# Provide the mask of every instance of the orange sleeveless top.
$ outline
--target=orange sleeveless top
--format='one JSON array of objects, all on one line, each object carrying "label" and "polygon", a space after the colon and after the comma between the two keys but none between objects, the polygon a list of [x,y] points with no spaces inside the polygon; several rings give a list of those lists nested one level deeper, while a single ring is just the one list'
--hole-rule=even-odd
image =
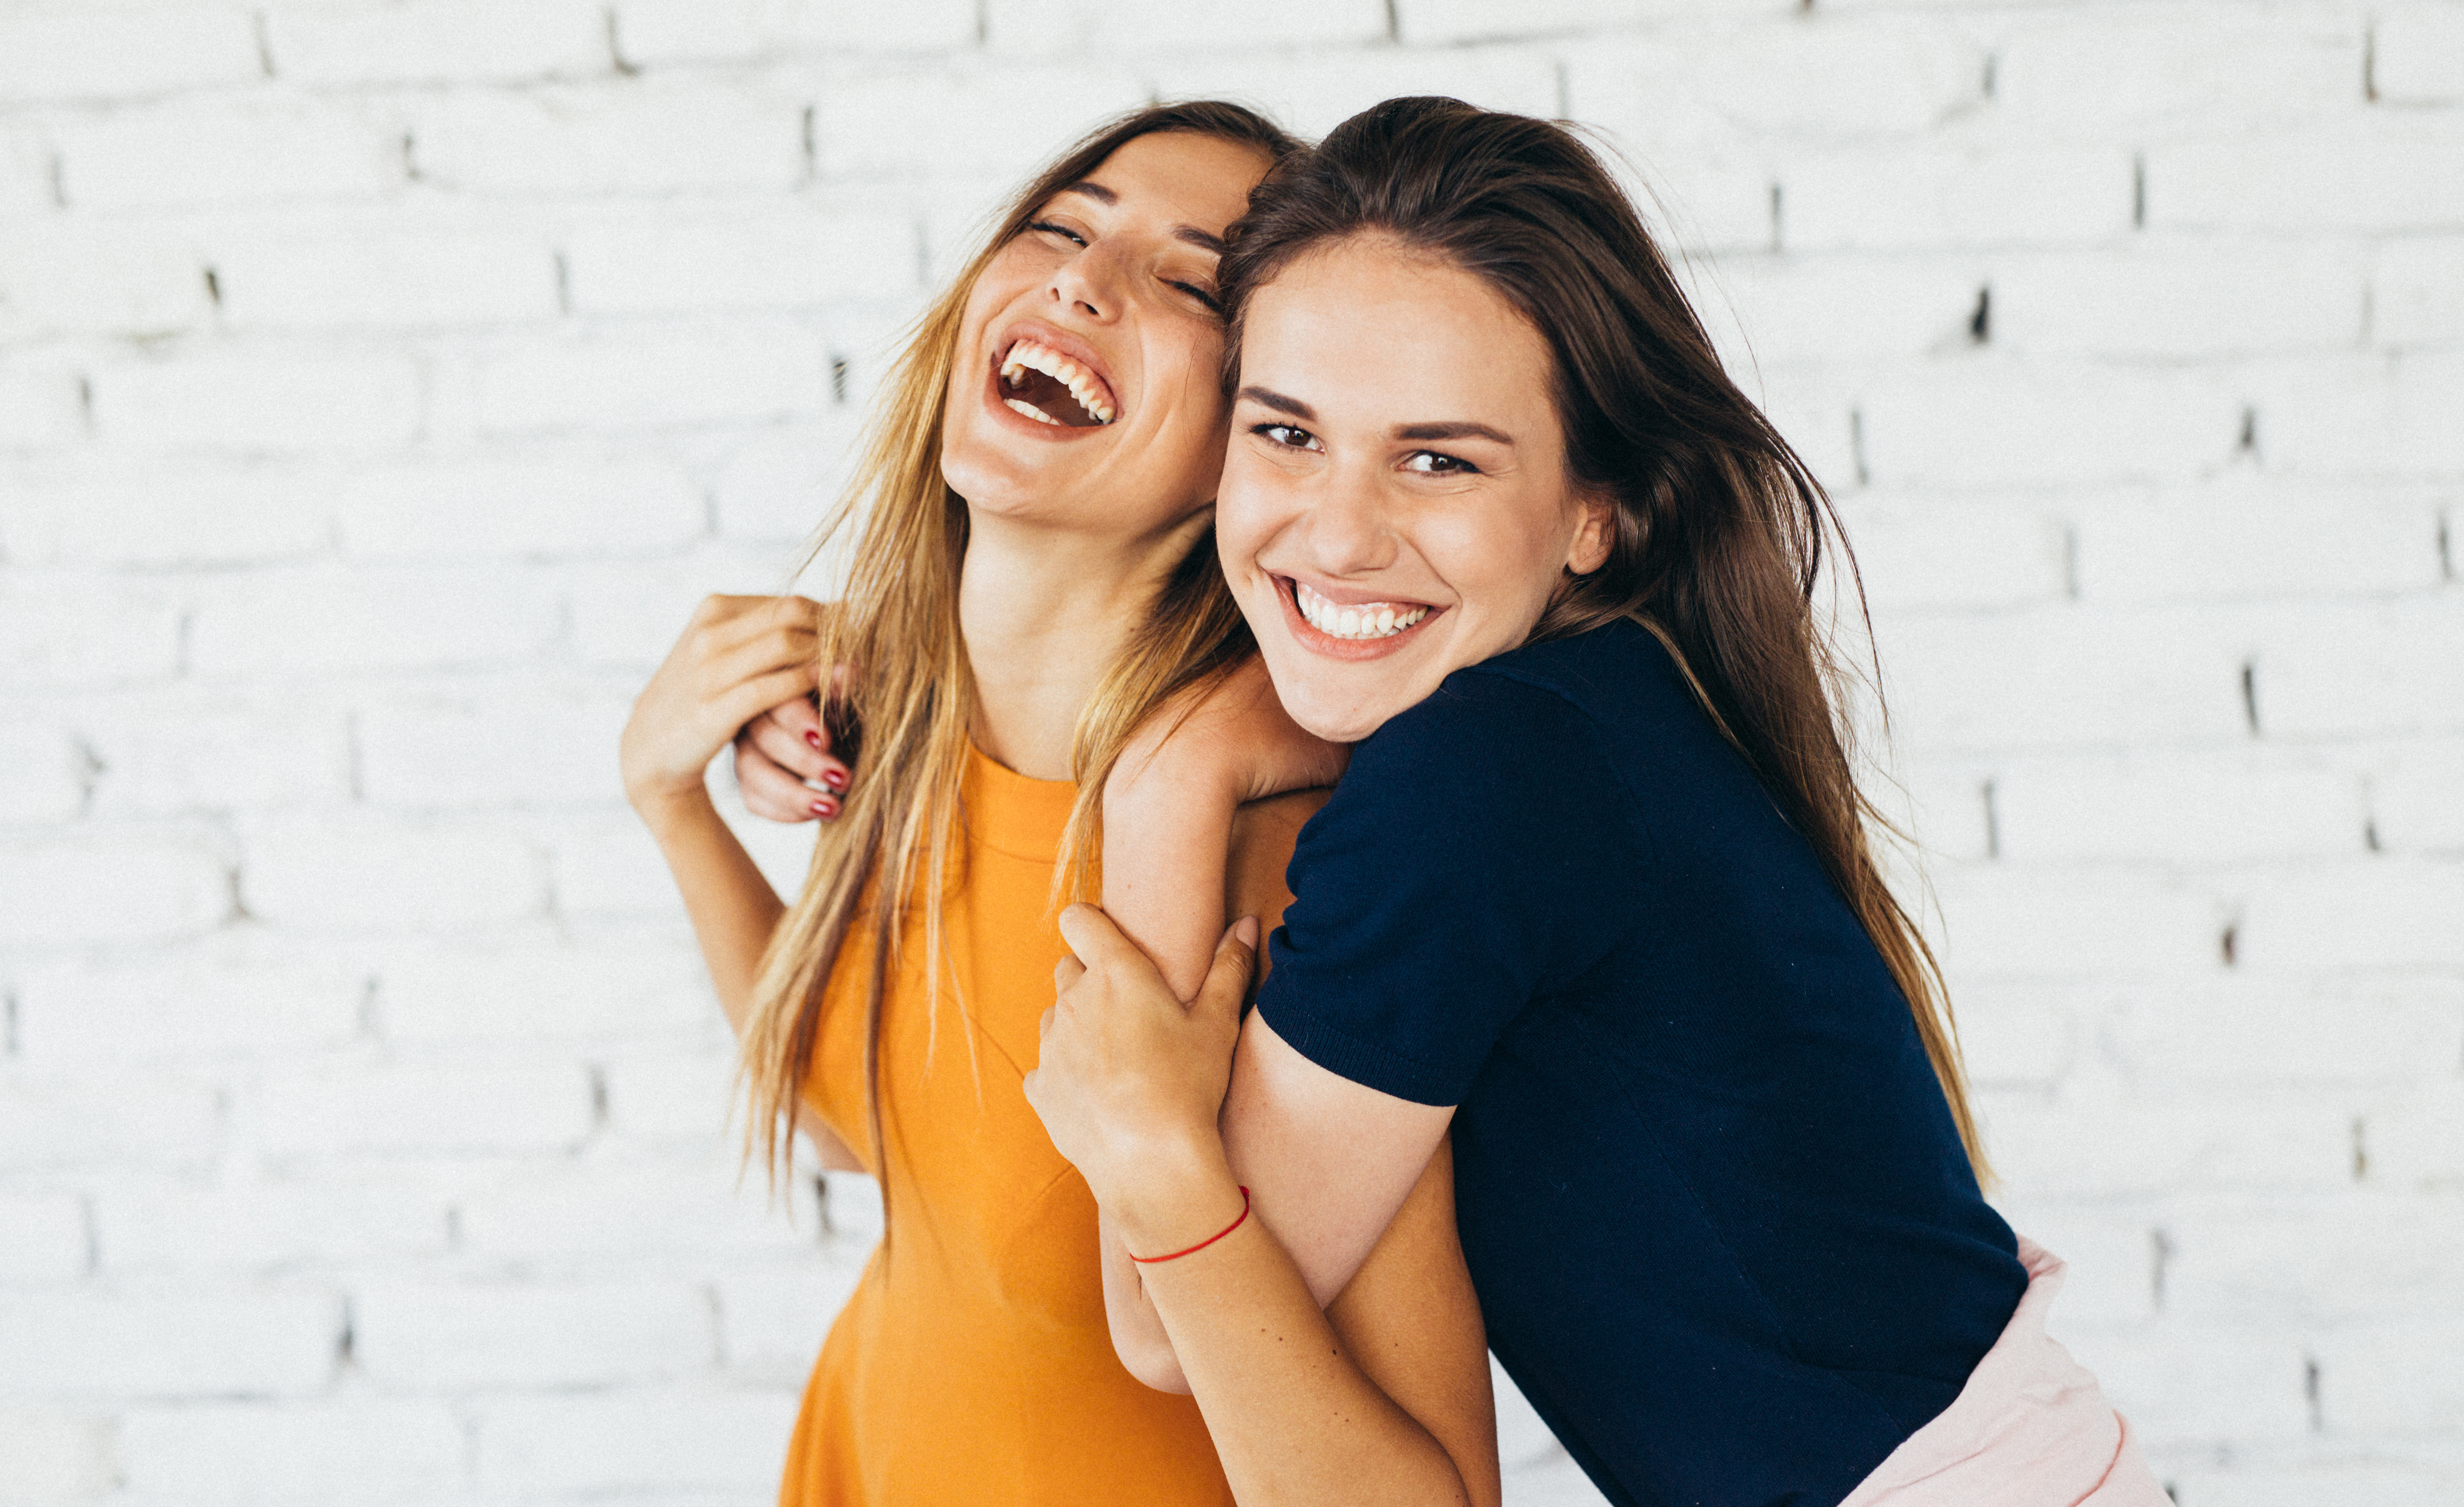
[{"label": "orange sleeveless top", "polygon": [[[804,1396],[781,1484],[781,1507],[1016,1503],[1228,1506],[1233,1501],[1194,1400],[1150,1390],[1122,1368],[1111,1347],[1099,1279],[1095,1205],[1081,1176],[1061,1158],[1022,1094],[1021,1077],[1037,1060],[1040,1017],[1053,1000],[1052,969],[1067,950],[1047,912],[1053,871],[1076,786],[1025,779],[973,751],[963,786],[959,850],[942,909],[947,965],[936,1008],[928,1010],[920,920],[886,987],[882,1023],[880,1085],[888,1233],[828,1335]],[[872,952],[858,921],[831,973],[806,1102],[859,1157],[871,1155],[864,1086],[865,1002]]]}]

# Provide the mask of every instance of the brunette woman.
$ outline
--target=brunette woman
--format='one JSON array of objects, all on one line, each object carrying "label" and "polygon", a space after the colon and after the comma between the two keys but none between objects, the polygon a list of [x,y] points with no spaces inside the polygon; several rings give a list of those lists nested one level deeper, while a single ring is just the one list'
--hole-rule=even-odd
[{"label": "brunette woman", "polygon": [[[644,692],[624,740],[627,791],[669,860],[743,1051],[757,1144],[774,1165],[788,1127],[801,1124],[882,1179],[888,1233],[825,1342],[796,1428],[781,1498],[787,1503],[1214,1503],[1276,1499],[1249,1461],[1218,1457],[1196,1404],[1140,1386],[1114,1358],[1098,1273],[1098,1213],[1083,1180],[1059,1157],[1020,1094],[1061,943],[1054,904],[1140,828],[1140,810],[1103,804],[1107,776],[1125,754],[1155,778],[1178,777],[1155,729],[1187,723],[1240,742],[1277,786],[1324,783],[1335,764],[1277,711],[1214,559],[1210,509],[1226,440],[1214,275],[1224,231],[1289,141],[1247,110],[1204,103],[1147,109],[1095,134],[1024,189],[966,272],[925,316],[888,390],[853,489],[825,533],[855,535],[847,594],[826,613],[791,599],[713,599]],[[1309,1391],[1354,1470],[1399,1499],[1496,1501],[1485,1355],[1453,1229],[1444,1160],[1425,1157],[1421,1188],[1335,1315],[1336,1331],[1367,1359]],[[1125,922],[1195,985],[1220,926],[1234,804],[1261,788],[1225,787],[1214,823],[1150,825],[1102,877]],[[748,722],[767,754],[745,762],[757,804],[798,801],[826,821],[802,895],[783,907],[702,793],[703,767]],[[1239,903],[1275,907],[1295,818],[1266,816],[1233,844]],[[1189,863],[1169,891],[1215,895],[1196,919],[1156,915],[1157,864]],[[860,666],[824,684],[818,665]]]},{"label": "brunette woman", "polygon": [[1991,1209],[1946,1003],[1925,944],[1876,872],[1810,599],[1833,520],[1818,483],[1727,375],[1631,205],[1577,140],[1552,123],[1411,99],[1359,115],[1258,195],[1225,263],[1235,412],[1217,521],[1221,563],[1289,713],[1322,738],[1359,742],[1336,793],[1302,833],[1271,974],[1241,1025],[1248,937],[1237,928],[1191,1011],[1096,910],[1063,917],[1074,951],[1027,1095],[1133,1250],[1194,1252],[1155,1266],[1113,1321],[1143,1376],[1191,1385],[1223,1451],[1309,1430],[1287,1392],[1335,1347],[1316,1306],[1346,1286],[1451,1124],[1462,1234],[1495,1351],[1584,1469],[1617,1503],[2163,1503],[2123,1424],[2041,1326],[2060,1269]]}]

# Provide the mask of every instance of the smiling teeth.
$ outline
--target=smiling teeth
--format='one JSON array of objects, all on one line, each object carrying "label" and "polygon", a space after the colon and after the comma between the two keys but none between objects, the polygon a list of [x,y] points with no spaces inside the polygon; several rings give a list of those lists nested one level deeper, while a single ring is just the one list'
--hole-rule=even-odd
[{"label": "smiling teeth", "polygon": [[1429,607],[1375,603],[1347,608],[1332,603],[1305,585],[1295,582],[1295,601],[1306,621],[1330,636],[1354,640],[1389,637],[1411,628],[1429,613]]},{"label": "smiling teeth", "polygon": [[[1022,340],[1014,344],[999,367],[1003,384],[1014,388],[1023,385],[1024,369],[1038,370],[1064,384],[1075,401],[1101,425],[1108,425],[1117,416],[1108,389],[1102,380],[1071,359],[1032,341]],[[1045,422],[1060,422],[1019,400],[1007,399],[1010,407]]]}]

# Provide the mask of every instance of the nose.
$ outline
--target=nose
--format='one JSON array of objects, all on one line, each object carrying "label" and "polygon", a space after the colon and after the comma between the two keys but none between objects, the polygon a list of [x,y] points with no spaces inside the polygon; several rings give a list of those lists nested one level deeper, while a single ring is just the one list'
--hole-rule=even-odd
[{"label": "nose", "polygon": [[1373,467],[1332,467],[1323,490],[1309,513],[1308,538],[1313,565],[1327,575],[1338,577],[1371,572],[1393,565],[1397,554],[1395,537],[1386,518],[1383,495]]},{"label": "nose", "polygon": [[1120,305],[1120,270],[1116,258],[1102,240],[1062,262],[1047,287],[1047,299],[1056,305],[1099,321],[1110,321],[1118,314]]}]

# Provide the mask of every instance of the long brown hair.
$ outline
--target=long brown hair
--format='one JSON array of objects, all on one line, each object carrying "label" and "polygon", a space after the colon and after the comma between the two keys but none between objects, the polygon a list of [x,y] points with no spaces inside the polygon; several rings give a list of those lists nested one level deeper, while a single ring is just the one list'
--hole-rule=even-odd
[{"label": "long brown hair", "polygon": [[1480,277],[1527,317],[1554,352],[1554,397],[1574,485],[1614,504],[1611,548],[1602,567],[1572,582],[1538,621],[1534,640],[1573,635],[1620,619],[1636,619],[1666,645],[1718,730],[1741,753],[1786,819],[1806,837],[1903,990],[1979,1182],[1991,1176],[1967,1097],[1952,1014],[1935,958],[1873,862],[1864,824],[1882,821],[1853,777],[1853,730],[1838,711],[1844,670],[1815,623],[1813,594],[1827,542],[1836,547],[1862,609],[1862,588],[1826,492],[1763,413],[1732,382],[1633,205],[1592,152],[1564,126],[1441,98],[1393,99],[1345,122],[1305,161],[1258,191],[1220,274],[1229,319],[1227,389],[1236,375],[1245,298],[1302,256],[1353,236],[1377,236]]},{"label": "long brown hair", "polygon": [[[1087,177],[1124,144],[1150,134],[1182,131],[1252,146],[1272,165],[1288,159],[1300,144],[1256,112],[1222,101],[1195,101],[1140,108],[1102,125],[1054,160],[1012,199],[980,250],[918,321],[876,407],[853,478],[822,525],[812,552],[855,535],[845,595],[824,618],[819,663],[861,668],[825,683],[823,712],[858,771],[840,816],[821,830],[804,887],[777,928],[765,954],[741,1048],[750,1102],[746,1147],[777,1174],[811,1065],[825,989],[850,928],[863,919],[871,940],[867,999],[868,1118],[876,1171],[884,1170],[878,1085],[880,1021],[889,976],[900,954],[912,907],[921,915],[931,1008],[935,1007],[942,964],[940,920],[977,700],[957,615],[957,584],[969,530],[966,502],[949,487],[939,464],[943,418],[968,296],[983,268],[1059,190]],[[1079,785],[1064,858],[1081,870],[1099,843],[1102,781],[1137,725],[1177,697],[1235,667],[1254,646],[1219,570],[1210,528],[1165,580],[1142,625],[1108,671],[1073,731],[1072,766]]]}]

